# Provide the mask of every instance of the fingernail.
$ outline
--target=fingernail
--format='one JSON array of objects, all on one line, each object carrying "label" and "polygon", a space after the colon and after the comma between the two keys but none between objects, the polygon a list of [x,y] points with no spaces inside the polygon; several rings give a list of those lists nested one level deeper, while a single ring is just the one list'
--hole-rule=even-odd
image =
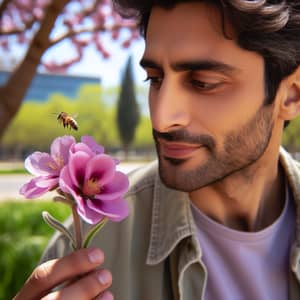
[{"label": "fingernail", "polygon": [[101,270],[98,274],[98,279],[101,284],[104,285],[108,284],[111,280],[111,276],[109,272],[105,270]]},{"label": "fingernail", "polygon": [[113,300],[113,297],[111,293],[106,291],[107,292],[105,292],[98,298],[101,300]]},{"label": "fingernail", "polygon": [[94,248],[96,249],[91,249],[88,253],[88,255],[90,262],[95,263],[102,263],[103,261],[103,254],[100,249]]},{"label": "fingernail", "polygon": [[57,299],[57,295],[53,293],[51,294],[50,294],[43,298],[43,299],[48,300],[52,300]]}]

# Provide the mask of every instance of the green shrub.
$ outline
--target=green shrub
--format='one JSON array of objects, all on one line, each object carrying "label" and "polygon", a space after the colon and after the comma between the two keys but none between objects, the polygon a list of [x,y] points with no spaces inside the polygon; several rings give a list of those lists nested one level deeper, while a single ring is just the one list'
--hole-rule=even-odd
[{"label": "green shrub", "polygon": [[65,220],[70,213],[70,209],[65,205],[58,203],[42,201],[16,202],[7,201],[0,204],[0,294],[0,300],[4,300],[11,299],[16,294],[39,261],[41,255],[47,243],[54,232],[43,220],[41,216],[41,212],[46,210],[61,221]]}]

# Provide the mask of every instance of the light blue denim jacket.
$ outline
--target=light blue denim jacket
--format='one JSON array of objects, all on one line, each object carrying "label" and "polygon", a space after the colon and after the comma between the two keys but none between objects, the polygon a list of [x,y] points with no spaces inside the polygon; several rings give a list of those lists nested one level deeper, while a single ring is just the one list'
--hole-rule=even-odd
[{"label": "light blue denim jacket", "polygon": [[[121,223],[107,223],[94,240],[92,245],[102,248],[105,254],[105,266],[111,270],[113,275],[113,284],[111,289],[116,300],[197,300],[204,299],[204,295],[207,277],[207,272],[202,260],[201,245],[199,246],[196,236],[196,230],[190,208],[189,199],[186,193],[173,190],[163,185],[158,175],[157,162],[154,162],[134,172],[130,175],[131,188],[127,195],[131,211],[129,217]],[[291,249],[290,256],[289,300],[300,300],[300,164],[292,159],[288,153],[280,149],[280,161],[285,171],[297,209],[297,231],[295,240]],[[63,256],[71,251],[68,243],[60,234],[55,234],[42,257],[42,261],[55,257]],[[83,231],[87,230],[89,226],[84,226]],[[71,224],[70,219],[66,223]]]}]

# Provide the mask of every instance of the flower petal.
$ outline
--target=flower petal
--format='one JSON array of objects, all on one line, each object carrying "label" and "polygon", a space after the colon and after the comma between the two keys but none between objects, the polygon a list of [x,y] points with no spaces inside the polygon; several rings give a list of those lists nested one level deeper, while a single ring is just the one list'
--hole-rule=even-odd
[{"label": "flower petal", "polygon": [[104,153],[104,147],[101,145],[97,144],[93,137],[89,136],[82,136],[81,138],[81,142],[85,144],[96,154],[100,154]]},{"label": "flower petal", "polygon": [[90,159],[86,166],[86,172],[84,180],[87,181],[92,178],[97,180],[99,181],[99,185],[103,186],[107,183],[111,181],[113,178],[115,173],[116,165],[114,161],[109,155],[103,154],[99,154],[94,156],[94,157]]},{"label": "flower petal", "polygon": [[25,168],[32,174],[37,176],[42,175],[40,176],[47,175],[58,175],[60,170],[60,169],[56,163],[53,159],[48,153],[42,152],[34,152],[25,159]]},{"label": "flower petal", "polygon": [[128,191],[129,185],[129,181],[127,175],[121,172],[117,171],[114,176],[114,177],[111,182],[103,186],[100,194],[94,196],[98,199],[104,200],[112,200],[120,197]]},{"label": "flower petal", "polygon": [[83,143],[76,143],[75,145],[74,143],[70,149],[70,152],[73,153],[80,152],[84,152],[90,155],[90,156],[94,156],[95,154],[89,147],[89,146]]},{"label": "flower petal", "polygon": [[36,183],[37,186],[41,188],[45,188],[49,187],[49,190],[51,190],[57,186],[59,181],[58,177],[49,177],[49,179],[47,175],[47,177],[41,177]]},{"label": "flower petal", "polygon": [[121,161],[119,159],[115,158],[113,158],[114,161],[116,165],[120,164]]},{"label": "flower petal", "polygon": [[71,146],[76,143],[75,139],[73,136],[69,136],[65,136],[56,138],[52,143],[50,149],[50,151],[51,155],[60,167],[60,169],[65,165],[68,163],[69,155],[69,151]]},{"label": "flower petal", "polygon": [[101,215],[105,216],[112,221],[118,222],[124,219],[128,216],[129,212],[129,209],[127,201],[122,198],[119,198],[114,200],[105,202],[103,201],[90,200],[89,198],[87,201],[87,206],[93,210]]},{"label": "flower petal", "polygon": [[75,191],[75,187],[71,178],[68,166],[65,166],[61,171],[59,179],[59,186],[62,191],[66,193],[71,193],[74,189]]},{"label": "flower petal", "polygon": [[79,151],[75,153],[70,155],[69,164],[68,162],[69,173],[73,184],[79,188],[83,185],[86,171],[88,163],[91,159],[90,155],[85,152],[81,151]]},{"label": "flower petal", "polygon": [[75,197],[75,199],[77,203],[77,211],[83,220],[90,224],[95,224],[102,220],[103,219],[103,215],[96,211],[88,207],[87,204],[86,200],[85,200],[80,196]]},{"label": "flower petal", "polygon": [[[31,199],[36,198],[44,194],[50,190],[51,189],[55,187],[55,185],[41,186],[43,187],[39,186],[40,181],[41,182],[44,182],[47,178],[48,177],[40,176],[34,178],[24,185],[21,188],[19,192],[21,194],[25,196],[26,198]],[[58,178],[57,181],[58,183]]]}]

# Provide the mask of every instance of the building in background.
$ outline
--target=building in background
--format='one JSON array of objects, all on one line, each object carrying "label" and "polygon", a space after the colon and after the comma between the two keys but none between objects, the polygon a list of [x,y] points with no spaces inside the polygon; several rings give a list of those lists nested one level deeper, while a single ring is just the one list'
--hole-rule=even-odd
[{"label": "building in background", "polygon": [[[79,76],[73,75],[62,75],[41,73],[37,73],[32,82],[25,96],[24,101],[47,101],[50,95],[54,93],[59,93],[64,95],[70,98],[75,98],[81,86],[85,84],[100,84],[100,78],[98,77]],[[10,72],[4,71],[0,71],[0,85],[4,83]]]}]

